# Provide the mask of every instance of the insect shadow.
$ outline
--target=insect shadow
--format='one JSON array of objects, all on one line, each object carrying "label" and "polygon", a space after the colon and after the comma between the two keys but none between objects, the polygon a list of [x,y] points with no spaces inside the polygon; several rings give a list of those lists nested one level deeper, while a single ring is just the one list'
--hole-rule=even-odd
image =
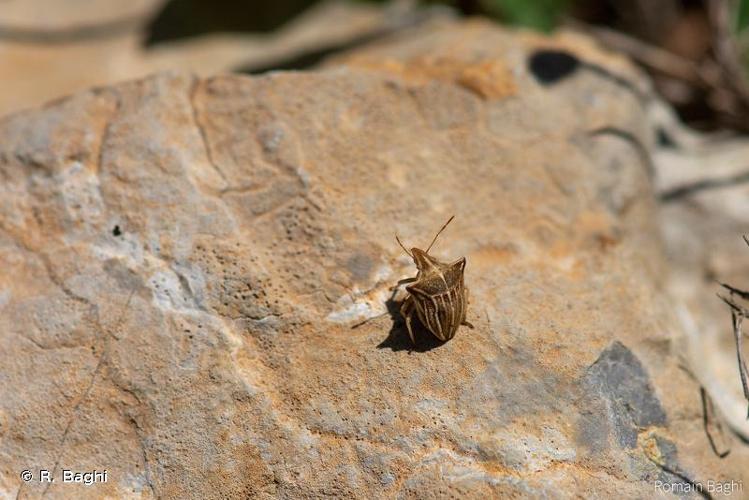
[{"label": "insect shadow", "polygon": [[416,319],[412,324],[415,342],[415,346],[410,340],[404,320],[400,313],[400,309],[402,304],[402,300],[396,300],[397,289],[385,303],[387,309],[387,313],[390,317],[393,323],[387,337],[381,343],[376,346],[379,349],[389,348],[393,351],[400,351],[404,350],[420,352],[426,352],[444,345],[447,342],[442,342],[433,335]]}]

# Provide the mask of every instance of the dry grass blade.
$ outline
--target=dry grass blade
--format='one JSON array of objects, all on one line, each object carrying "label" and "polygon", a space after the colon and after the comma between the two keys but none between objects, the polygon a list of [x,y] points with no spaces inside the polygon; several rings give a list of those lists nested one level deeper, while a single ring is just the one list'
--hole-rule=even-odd
[{"label": "dry grass blade", "polygon": [[[744,317],[744,315],[736,312],[736,310],[732,310],[732,319],[734,334],[736,345],[740,376],[744,395],[748,402],[749,400],[749,383],[747,380],[747,368],[743,358],[742,343],[743,332],[741,328]],[[747,418],[749,420],[749,407],[748,405]]]},{"label": "dry grass blade", "polygon": [[703,412],[703,423],[704,429],[714,453],[720,458],[723,458],[730,454],[731,449],[720,419],[715,410],[712,399],[703,386],[700,390],[702,400]]},{"label": "dry grass blade", "polygon": [[[743,319],[749,316],[749,311],[735,303],[733,300],[733,293],[739,294],[744,298],[749,297],[749,292],[742,291],[723,284],[722,285],[731,291],[731,299],[718,295],[731,309],[733,331],[736,344],[737,356],[738,361],[740,378],[745,399],[749,402],[749,392],[748,371],[743,357],[742,340],[743,336],[742,327]],[[749,404],[747,410],[747,418],[749,421]]]},{"label": "dry grass blade", "polygon": [[[733,301],[733,291],[732,287],[725,286],[732,291],[731,299],[718,295],[724,302],[731,307],[733,333],[735,338],[740,378],[745,399],[749,402],[749,391],[748,372],[743,355],[742,340],[743,336],[742,325],[744,317],[749,317],[749,311],[740,306]],[[749,421],[749,404],[747,410],[747,418]],[[736,291],[747,295],[747,292],[742,292],[739,290]]]}]

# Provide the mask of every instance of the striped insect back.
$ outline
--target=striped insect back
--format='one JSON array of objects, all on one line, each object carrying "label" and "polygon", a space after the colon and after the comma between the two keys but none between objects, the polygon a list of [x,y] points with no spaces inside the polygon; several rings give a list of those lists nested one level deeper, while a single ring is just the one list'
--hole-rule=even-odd
[{"label": "striped insect back", "polygon": [[426,251],[413,247],[410,253],[395,235],[398,242],[407,254],[413,258],[418,270],[416,277],[403,280],[399,283],[413,283],[406,287],[408,294],[401,307],[401,315],[404,317],[411,341],[415,343],[412,326],[413,314],[417,316],[420,322],[436,337],[442,341],[450,340],[461,325],[473,326],[466,319],[468,293],[464,283],[465,256],[451,263],[442,262],[427,254],[437,238],[454,217],[451,217],[437,233]]}]

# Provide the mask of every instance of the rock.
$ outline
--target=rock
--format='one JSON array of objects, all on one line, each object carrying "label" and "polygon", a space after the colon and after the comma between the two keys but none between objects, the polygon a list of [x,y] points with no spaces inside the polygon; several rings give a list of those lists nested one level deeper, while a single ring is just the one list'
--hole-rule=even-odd
[{"label": "rock", "polygon": [[214,33],[150,45],[145,43],[149,26],[166,2],[162,0],[139,0],[128,2],[113,0],[5,0],[0,15],[0,71],[3,75],[4,92],[0,96],[0,116],[39,104],[48,100],[93,86],[142,77],[154,72],[177,69],[208,75],[241,69],[252,72],[296,63],[302,65],[318,52],[360,43],[363,38],[381,36],[430,19],[445,17],[445,13],[430,10],[416,11],[401,4],[386,8],[363,3],[319,2],[271,33]]},{"label": "rock", "polygon": [[[322,70],[202,79],[171,72],[86,92],[0,120],[0,332],[0,440],[0,491],[4,496],[222,498],[517,496],[650,496],[656,480],[689,485],[709,480],[746,480],[747,448],[735,441],[729,461],[715,457],[704,434],[698,383],[680,367],[672,309],[661,293],[666,274],[648,162],[654,135],[640,101],[643,78],[627,63],[570,34],[547,39],[475,22],[434,25],[340,58]],[[389,287],[415,270],[392,236],[421,247],[452,213],[457,217],[432,250],[441,259],[466,256],[472,330],[461,328],[452,341],[439,346],[421,329],[412,350]],[[20,481],[21,470],[108,471],[108,482],[90,486]],[[565,51],[582,65],[552,82],[540,82],[528,62],[540,50]]]},{"label": "rock", "polygon": [[685,128],[657,106],[651,119],[658,128],[663,139],[653,153],[654,164],[657,171],[656,184],[661,202],[658,216],[669,266],[666,290],[671,298],[679,326],[675,343],[694,374],[714,400],[733,432],[749,441],[749,425],[746,400],[743,395],[739,374],[730,310],[716,294],[729,295],[718,284],[724,282],[745,290],[749,285],[749,249],[741,237],[749,232],[745,217],[747,209],[747,156],[749,152],[749,141],[741,138],[703,136]]},{"label": "rock", "polygon": [[[605,400],[609,406],[610,419],[613,423],[620,447],[635,448],[639,430],[655,426],[665,426],[667,422],[664,412],[650,385],[647,375],[638,359],[621,343],[615,342],[607,348],[589,369],[585,376],[590,393],[596,393],[597,397]],[[591,428],[584,426],[580,432],[587,433]]]},{"label": "rock", "polygon": [[27,33],[44,31],[57,33],[66,32],[92,26],[107,25],[127,19],[133,19],[148,13],[164,4],[166,0],[135,0],[131,2],[121,2],[117,0],[64,0],[52,3],[45,0],[6,0],[0,13],[0,24],[3,28],[1,33],[6,36],[22,32]]}]

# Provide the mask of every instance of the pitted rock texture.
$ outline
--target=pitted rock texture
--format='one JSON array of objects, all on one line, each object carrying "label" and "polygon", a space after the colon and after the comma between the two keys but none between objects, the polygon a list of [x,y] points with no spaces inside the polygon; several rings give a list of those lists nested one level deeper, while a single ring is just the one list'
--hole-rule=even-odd
[{"label": "pitted rock texture", "polygon": [[[729,462],[713,455],[703,431],[698,386],[674,354],[672,313],[661,294],[664,270],[647,159],[652,137],[637,89],[641,78],[628,64],[577,38],[543,39],[473,22],[436,27],[361,52],[363,59],[319,71],[201,79],[173,72],[79,94],[0,121],[0,139],[0,493],[10,497],[277,498],[600,497],[653,495],[655,481],[747,480],[747,447],[736,442]],[[392,236],[396,232],[410,245],[423,247],[451,214],[457,215],[431,253],[443,259],[467,256],[466,283],[471,293],[468,318],[476,327],[439,346],[421,329],[414,350],[396,313],[389,286],[416,272]],[[578,70],[551,85],[540,83],[527,66],[534,51],[550,47],[568,51],[606,71]],[[109,482],[90,486],[20,481],[20,470],[108,470]],[[455,72],[434,73],[430,60],[450,59]]]}]

